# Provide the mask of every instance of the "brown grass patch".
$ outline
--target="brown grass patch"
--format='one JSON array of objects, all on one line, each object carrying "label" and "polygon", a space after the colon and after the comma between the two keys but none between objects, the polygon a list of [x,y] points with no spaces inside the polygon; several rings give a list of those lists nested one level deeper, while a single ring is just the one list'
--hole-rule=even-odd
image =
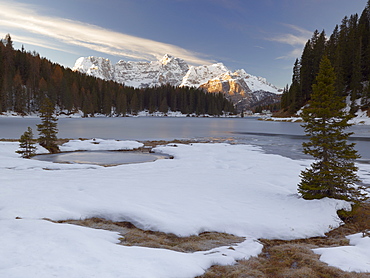
[{"label": "brown grass patch", "polygon": [[192,140],[181,140],[177,139],[173,140],[167,140],[169,141],[163,140],[145,141],[141,141],[147,148],[150,147],[154,148],[154,147],[162,145],[173,144],[187,144],[198,143],[223,142],[231,142],[235,141],[235,139],[231,137],[232,138],[216,138],[210,137],[208,138]]},{"label": "brown grass patch", "polygon": [[[58,144],[56,145],[61,145],[73,139],[59,138],[58,138],[56,142]],[[17,139],[8,139],[0,138],[0,141],[5,142],[19,142],[19,138]],[[38,142],[37,141],[37,139],[33,139],[34,143]]]},{"label": "brown grass patch", "polygon": [[[319,260],[319,256],[312,251],[313,248],[344,246],[350,243],[344,236],[360,232],[365,234],[370,231],[370,203],[366,203],[361,206],[355,207],[352,213],[346,216],[344,225],[326,234],[326,237],[319,237],[287,241],[259,239],[264,246],[262,253],[257,257],[253,257],[248,260],[243,260],[234,265],[224,266],[213,266],[203,275],[197,278],[242,278],[244,277],[265,278],[363,278],[370,277],[370,273],[362,273],[346,272],[334,267],[329,266]],[[168,234],[160,232],[142,230],[127,222],[114,222],[98,218],[93,218],[84,220],[76,220],[58,221],[58,223],[67,223],[94,228],[114,231],[119,232],[122,236],[120,244],[127,246],[139,246],[155,248],[163,248],[181,252],[186,252],[205,251],[216,247],[232,245],[242,242],[244,238],[223,233],[209,232],[202,233],[198,236],[183,237],[179,237],[173,234]]]},{"label": "brown grass patch", "polygon": [[0,141],[3,142],[17,142],[20,140],[18,139],[9,139],[1,138]]},{"label": "brown grass patch", "polygon": [[[354,208],[353,212],[346,217],[344,225],[326,234],[326,237],[318,237],[294,240],[290,241],[259,239],[264,246],[261,254],[257,257],[253,257],[248,260],[244,260],[238,261],[236,265],[221,266],[217,265],[213,266],[203,275],[197,278],[253,278],[343,278],[363,278],[370,277],[370,273],[362,273],[346,272],[334,267],[329,266],[325,263],[320,261],[319,256],[312,251],[313,248],[344,246],[350,243],[344,236],[361,232],[365,234],[370,231],[370,203],[366,203],[362,205]],[[168,234],[160,232],[141,230],[129,222],[114,222],[98,218],[92,218],[84,220],[71,220],[59,221],[56,223],[66,223],[84,226],[99,229],[115,231],[122,235],[120,244],[127,246],[138,246],[154,248],[162,248],[182,252],[188,252],[205,251],[222,246],[231,246],[244,241],[244,238],[235,236],[229,234],[212,232],[206,232],[197,236],[183,237],[179,237],[173,234]]]},{"label": "brown grass patch", "polygon": [[264,247],[262,252],[258,257],[254,257],[248,260],[240,261],[236,264],[231,266],[213,266],[203,275],[197,278],[239,277],[284,278],[333,278],[370,278],[370,273],[363,273],[345,272],[337,268],[329,266],[319,260],[320,256],[314,253],[311,249],[323,247],[327,247],[344,246],[350,243],[344,236],[361,232],[365,234],[370,231],[370,204],[366,203],[361,206],[355,207],[353,211],[345,220],[345,224],[338,228],[326,234],[327,237],[320,237],[288,241],[278,240],[270,240],[262,239],[260,240]]},{"label": "brown grass patch", "polygon": [[369,273],[353,273],[345,272],[337,268],[329,266],[319,260],[319,256],[310,249],[316,247],[311,244],[293,243],[278,241],[262,241],[264,245],[263,252],[258,257],[254,257],[248,260],[240,261],[237,264],[229,266],[213,266],[203,275],[197,278],[251,277],[272,278],[327,278],[331,277],[346,278],[361,278],[370,277]]},{"label": "brown grass patch", "polygon": [[[328,233],[326,237],[319,237],[287,241],[281,240],[272,240],[262,239],[260,240],[264,247],[262,253],[257,257],[253,257],[248,260],[243,260],[234,265],[224,266],[216,265],[212,267],[203,275],[197,278],[253,278],[333,278],[363,278],[370,277],[370,273],[363,273],[345,272],[337,268],[329,266],[319,260],[319,256],[312,251],[313,248],[343,246],[348,245],[349,241],[344,237],[347,235],[360,232],[365,232],[370,230],[370,204],[367,203],[354,209],[352,214],[347,217],[345,225]],[[215,247],[233,245],[244,241],[244,238],[223,233],[209,232],[202,233],[198,236],[183,237],[179,237],[173,234],[168,234],[160,232],[142,230],[127,222],[114,222],[98,218],[93,218],[84,220],[74,220],[58,221],[58,223],[66,223],[119,232],[122,236],[120,244],[127,246],[139,246],[155,248],[163,248],[181,252],[192,252],[209,250]]]},{"label": "brown grass patch", "polygon": [[179,237],[173,234],[168,234],[161,232],[141,230],[129,222],[115,222],[98,218],[91,218],[84,220],[71,220],[57,221],[57,223],[66,223],[104,230],[116,231],[122,235],[120,244],[127,246],[138,246],[154,248],[162,248],[182,252],[187,252],[206,251],[216,247],[232,245],[243,242],[245,238],[224,233],[206,232],[199,234],[199,236]]}]

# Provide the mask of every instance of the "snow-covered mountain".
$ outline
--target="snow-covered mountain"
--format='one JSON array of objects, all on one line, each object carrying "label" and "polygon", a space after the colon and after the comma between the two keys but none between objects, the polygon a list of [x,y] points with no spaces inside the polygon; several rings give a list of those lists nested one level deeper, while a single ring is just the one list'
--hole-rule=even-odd
[{"label": "snow-covered mountain", "polygon": [[77,60],[73,69],[92,76],[106,80],[113,80],[120,83],[137,88],[160,86],[166,84],[170,84],[175,86],[179,86],[183,78],[189,70],[189,67],[184,60],[166,54],[161,60],[149,62],[141,62],[125,61],[121,60],[113,66],[111,62],[107,59],[99,57],[82,57]]},{"label": "snow-covered mountain", "polygon": [[264,78],[253,76],[248,74],[243,70],[239,70],[232,72],[228,71],[200,85],[199,87],[213,93],[221,92],[225,93],[228,97],[236,106],[240,110],[251,109],[260,105],[273,104],[280,101],[280,90],[267,82]]},{"label": "snow-covered mountain", "polygon": [[107,59],[95,57],[82,57],[77,60],[73,69],[101,79],[112,80],[130,86],[138,88],[151,87],[167,84],[175,86],[187,86],[191,87],[202,88],[210,92],[223,92],[240,109],[249,109],[257,105],[255,103],[264,104],[263,99],[268,99],[268,104],[279,101],[279,95],[281,90],[269,83],[263,78],[254,76],[247,73],[243,70],[239,70],[232,72],[225,66],[221,63],[211,65],[197,66],[190,66],[183,60],[167,54],[159,61],[145,62],[120,61],[114,65]]},{"label": "snow-covered mountain", "polygon": [[114,67],[109,59],[105,59],[100,57],[95,57],[92,56],[88,57],[81,57],[77,59],[73,68],[74,71],[78,71],[92,76],[106,80],[114,80],[115,78],[115,67]]},{"label": "snow-covered mountain", "polygon": [[202,84],[206,83],[211,79],[217,78],[219,76],[229,71],[228,70],[222,63],[218,63],[216,64],[211,65],[197,66],[198,67],[191,66],[184,77],[182,79],[180,86],[196,87],[200,87]]},{"label": "snow-covered mountain", "polygon": [[179,85],[179,80],[181,80],[188,70],[189,66],[181,59],[173,57],[169,55],[165,55],[161,60],[150,62],[128,62],[121,60],[115,65],[114,80],[120,83],[123,83],[128,86],[137,87],[146,87],[157,86],[166,84],[170,84],[175,86]]}]

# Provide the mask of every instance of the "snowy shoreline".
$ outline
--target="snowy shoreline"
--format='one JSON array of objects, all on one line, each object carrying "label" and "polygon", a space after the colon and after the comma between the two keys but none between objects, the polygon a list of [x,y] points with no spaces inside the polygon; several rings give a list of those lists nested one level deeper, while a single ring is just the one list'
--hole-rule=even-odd
[{"label": "snowy shoreline", "polygon": [[[367,111],[364,111],[360,109],[357,109],[359,110],[355,113],[355,117],[349,121],[350,124],[357,125],[370,125],[370,118]],[[293,122],[301,122],[303,121],[301,117],[299,116],[302,112],[302,108],[301,110],[297,111],[296,116],[286,117],[261,116],[260,118],[261,120],[272,121]],[[347,106],[345,109],[345,111],[349,112],[351,108],[350,103],[350,99],[351,98],[347,97]],[[360,106],[361,102],[361,99],[357,99],[359,100],[356,100],[356,106]]]},{"label": "snowy shoreline", "polygon": [[[365,111],[360,111],[356,113],[356,117],[355,117],[348,122],[355,125],[370,125],[370,117],[367,116],[367,112]],[[263,117],[263,116],[259,119],[267,121],[286,122],[301,122],[303,121],[301,117],[293,117],[295,116],[289,117]]]},{"label": "snowy shoreline", "polygon": [[[337,209],[348,208],[348,203],[331,199],[309,201],[299,198],[296,191],[300,171],[309,165],[309,160],[294,160],[277,155],[263,153],[259,147],[248,145],[232,145],[221,143],[170,144],[156,147],[154,151],[173,155],[175,159],[132,165],[123,165],[107,168],[85,164],[55,164],[50,162],[22,159],[14,152],[18,147],[18,142],[0,142],[0,172],[1,176],[0,195],[0,231],[2,235],[0,255],[4,260],[0,264],[0,277],[90,277],[194,277],[201,274],[213,264],[227,265],[235,263],[237,259],[247,259],[260,253],[263,248],[257,238],[278,239],[295,239],[322,236],[327,232],[339,226],[341,222],[336,213]],[[246,240],[231,249],[226,246],[204,252],[184,253],[152,248],[120,246],[116,244],[120,236],[118,233],[49,222],[41,219],[46,218],[55,220],[92,218],[99,217],[115,221],[128,221],[142,229],[172,233],[181,236],[196,235],[205,231],[217,231],[243,236]],[[85,141],[73,140],[63,146],[69,150],[96,148],[131,148],[142,144],[137,142],[94,139]],[[370,184],[370,165],[360,165],[360,177]],[[351,241],[354,249],[345,250],[348,255],[369,243],[364,240]],[[369,271],[365,263],[355,271]],[[363,251],[364,261],[370,257],[369,252]]]},{"label": "snowy shoreline", "polygon": [[[217,117],[222,118],[233,118],[238,117],[235,115],[226,115],[214,116],[206,114],[197,115],[193,113],[191,114],[184,114],[180,112],[169,111],[166,113],[161,112],[157,112],[149,113],[149,111],[141,111],[134,115],[132,114],[126,114],[126,117],[176,117],[180,118],[187,117],[200,117],[213,118]],[[0,113],[0,118],[39,118],[39,113],[31,113],[24,115],[19,114],[11,111],[7,112]],[[85,118],[83,111],[79,111],[75,113],[69,113],[65,111],[57,112],[57,118]],[[93,116],[90,115],[86,118],[106,118],[123,117],[115,115],[109,116],[102,114],[96,114]]]},{"label": "snowy shoreline", "polygon": [[[127,117],[169,117],[178,118],[191,117],[218,118],[215,116],[205,115],[187,114],[183,114],[180,112],[174,112],[170,111],[167,113],[158,112],[150,113],[147,111],[142,111],[135,115],[128,114]],[[257,114],[248,115],[247,117],[259,118],[259,120],[281,122],[302,122],[302,118],[298,116],[284,117],[275,117],[271,116],[261,115],[257,113]],[[366,111],[359,110],[354,118],[348,122],[354,125],[370,125],[370,117],[368,116]],[[17,118],[39,118],[39,115],[37,113],[33,113],[26,115],[20,115],[13,112],[0,113],[0,118],[10,118],[8,117]],[[69,118],[84,118],[83,112],[79,111],[81,112],[71,114],[63,113],[58,113],[58,119]],[[236,118],[240,116],[234,115],[220,115],[219,118]],[[111,118],[105,115],[97,114],[92,117],[88,118]],[[116,115],[111,117],[117,117]]]}]

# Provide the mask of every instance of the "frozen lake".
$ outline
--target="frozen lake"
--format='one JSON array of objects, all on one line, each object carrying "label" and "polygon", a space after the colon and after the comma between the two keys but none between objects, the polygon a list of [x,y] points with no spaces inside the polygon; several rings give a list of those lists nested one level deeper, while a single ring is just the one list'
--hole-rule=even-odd
[{"label": "frozen lake", "polygon": [[[75,139],[82,138],[94,138],[143,141],[147,140],[204,139],[211,140],[219,138],[241,143],[246,143],[261,146],[265,152],[278,154],[293,158],[306,158],[302,153],[301,143],[306,139],[303,130],[299,123],[282,122],[260,121],[256,118],[189,118],[153,117],[127,117],[125,118],[66,118],[58,120],[58,137]],[[0,138],[11,139],[18,139],[29,126],[33,129],[36,138],[37,136],[36,124],[40,123],[39,118],[0,118]],[[362,161],[370,163],[370,126],[355,126],[350,129],[355,132],[350,141],[356,143],[356,147],[362,156]]]},{"label": "frozen lake", "polygon": [[70,152],[55,154],[38,155],[33,158],[38,160],[47,161],[58,163],[67,163],[88,164],[92,164],[106,166],[111,166],[125,164],[141,163],[148,162],[152,162],[158,159],[170,158],[169,157],[161,154],[148,153],[144,153],[135,151],[131,152],[125,151],[79,151],[75,152]]}]

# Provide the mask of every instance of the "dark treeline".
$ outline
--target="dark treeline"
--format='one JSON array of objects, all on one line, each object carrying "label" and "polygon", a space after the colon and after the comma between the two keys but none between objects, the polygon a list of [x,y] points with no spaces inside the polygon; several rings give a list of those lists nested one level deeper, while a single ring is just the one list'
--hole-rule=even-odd
[{"label": "dark treeline", "polygon": [[[344,18],[339,26],[335,26],[333,33],[328,39],[324,31],[321,32],[315,31],[311,39],[307,41],[300,60],[297,59],[294,65],[292,81],[290,87],[286,87],[282,96],[282,100],[281,107],[291,115],[299,109],[309,100],[312,93],[312,87],[319,70],[319,64],[323,56],[327,56],[335,70],[336,76],[336,89],[337,93],[343,96],[351,92],[351,101],[362,97],[362,109],[369,109],[370,85],[369,87],[370,73],[370,0],[360,17],[356,14]],[[352,112],[357,109],[352,101]]]},{"label": "dark treeline", "polygon": [[99,113],[109,116],[123,116],[127,114],[135,114],[139,111],[146,110],[153,112],[158,111],[166,113],[169,109],[173,111],[180,111],[185,114],[193,113],[200,114],[220,115],[224,112],[233,112],[235,107],[221,94],[211,94],[199,89],[185,87],[181,88],[167,85],[160,87],[141,89],[137,89],[125,86],[112,81],[106,81],[80,73],[51,62],[45,58],[41,58],[37,52],[26,52],[23,47],[19,50],[15,50],[10,35],[6,35],[5,39],[0,43],[0,112],[12,111],[22,114],[26,114],[39,111],[41,104],[45,97],[49,98],[54,106],[63,111],[70,113],[81,110],[87,117]]},{"label": "dark treeline", "polygon": [[256,113],[260,113],[264,110],[267,110],[271,112],[277,112],[281,109],[280,102],[278,103],[263,105],[261,105],[254,108],[253,112]]}]

